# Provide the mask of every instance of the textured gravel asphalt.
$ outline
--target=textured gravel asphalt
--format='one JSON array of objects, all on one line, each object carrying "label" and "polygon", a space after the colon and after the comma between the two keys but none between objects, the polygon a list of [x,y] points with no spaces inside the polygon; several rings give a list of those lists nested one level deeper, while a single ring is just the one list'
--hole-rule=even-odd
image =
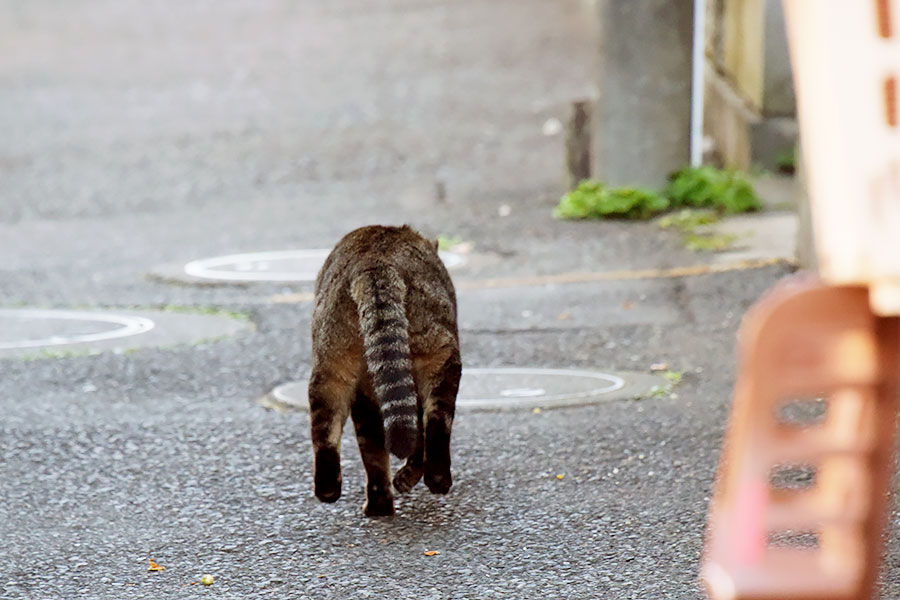
[{"label": "textured gravel asphalt", "polygon": [[[3,307],[102,308],[184,305],[247,313],[256,328],[224,340],[120,354],[0,361],[0,598],[428,598],[512,598],[699,599],[696,581],[704,518],[734,375],[734,337],[742,312],[789,269],[782,266],[689,278],[543,285],[524,289],[461,289],[463,358],[466,367],[528,366],[645,371],[659,361],[686,373],[674,395],[558,410],[460,414],[454,430],[454,486],[448,497],[432,497],[422,485],[400,500],[395,518],[372,520],[362,517],[363,473],[353,439],[344,436],[344,497],[327,506],[313,499],[307,415],[267,411],[255,402],[275,385],[309,375],[309,303],[273,303],[274,296],[310,291],[306,284],[201,287],[169,284],[146,277],[158,265],[235,252],[330,246],[347,230],[362,224],[410,222],[428,234],[456,236],[472,243],[480,259],[454,273],[457,281],[684,265],[703,260],[651,224],[555,222],[549,215],[561,186],[562,140],[542,132],[547,119],[564,117],[568,101],[591,93],[592,51],[589,3],[572,0],[422,0],[195,0],[191,2],[0,0],[0,296]],[[900,594],[897,547],[892,544],[885,598]],[[211,587],[194,584],[207,572],[216,578]],[[151,558],[167,570],[147,572]]]}]

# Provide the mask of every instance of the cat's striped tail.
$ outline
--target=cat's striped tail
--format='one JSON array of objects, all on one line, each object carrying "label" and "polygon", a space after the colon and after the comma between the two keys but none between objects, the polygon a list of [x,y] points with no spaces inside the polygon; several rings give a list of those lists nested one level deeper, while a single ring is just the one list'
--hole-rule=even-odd
[{"label": "cat's striped tail", "polygon": [[404,304],[406,285],[399,273],[391,266],[379,265],[363,271],[355,277],[350,286],[351,295],[357,306],[366,362],[381,409],[384,423],[386,449],[399,458],[406,458],[414,451],[417,434],[417,393],[412,371],[408,332],[408,322]]}]

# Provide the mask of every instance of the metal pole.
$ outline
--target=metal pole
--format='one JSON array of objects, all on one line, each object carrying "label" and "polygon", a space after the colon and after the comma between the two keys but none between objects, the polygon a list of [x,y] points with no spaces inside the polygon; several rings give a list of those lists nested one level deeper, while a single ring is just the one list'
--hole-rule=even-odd
[{"label": "metal pole", "polygon": [[692,58],[691,124],[690,139],[690,156],[691,166],[697,167],[702,163],[704,91],[704,83],[705,61],[704,57],[706,8],[706,0],[694,0],[694,6]]}]

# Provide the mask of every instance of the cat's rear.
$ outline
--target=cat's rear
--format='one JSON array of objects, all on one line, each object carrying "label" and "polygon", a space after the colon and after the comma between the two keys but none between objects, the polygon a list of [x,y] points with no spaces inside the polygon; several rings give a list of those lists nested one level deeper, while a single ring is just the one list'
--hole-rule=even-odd
[{"label": "cat's rear", "polygon": [[341,430],[348,416],[352,417],[367,476],[367,516],[393,514],[388,451],[407,461],[392,480],[397,492],[409,491],[423,475],[431,492],[446,493],[451,485],[449,444],[461,367],[459,353],[455,295],[450,278],[437,253],[437,246],[408,227],[369,226],[351,232],[339,242],[326,261],[317,280],[312,325],[313,367],[309,388],[312,439],[315,456],[315,493],[322,501],[335,502],[341,493],[340,454]]}]

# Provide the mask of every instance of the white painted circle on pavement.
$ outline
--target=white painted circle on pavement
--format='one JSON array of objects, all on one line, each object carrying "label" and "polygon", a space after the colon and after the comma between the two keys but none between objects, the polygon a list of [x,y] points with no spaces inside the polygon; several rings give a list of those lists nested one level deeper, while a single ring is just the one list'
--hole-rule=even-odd
[{"label": "white painted circle on pavement", "polygon": [[[186,275],[200,279],[237,282],[291,282],[314,281],[331,249],[296,249],[290,250],[235,254],[195,260],[188,263],[183,267]],[[440,251],[439,254],[448,270],[466,263],[465,257],[459,253]]]},{"label": "white painted circle on pavement", "polygon": [[299,249],[292,250],[237,254],[201,259],[187,263],[184,268],[185,273],[190,276],[204,279],[243,282],[266,282],[313,281],[329,253],[329,249]]},{"label": "white painted circle on pavement", "polygon": [[[649,393],[655,386],[664,385],[664,379],[655,376],[639,373],[616,374],[583,370],[528,368],[509,368],[476,368],[464,369],[456,402],[457,407],[464,410],[492,410],[574,406],[603,401],[604,399],[638,397]],[[265,405],[296,410],[308,410],[307,389],[308,381],[303,380],[279,385],[261,402]]]},{"label": "white painted circle on pavement", "polygon": [[476,405],[480,407],[487,405],[505,406],[522,405],[536,406],[542,403],[562,404],[594,397],[622,389],[625,385],[625,380],[619,376],[600,372],[579,370],[527,368],[477,368],[463,370],[456,406]]},{"label": "white painted circle on pavement", "polygon": [[525,397],[539,397],[545,395],[547,391],[542,388],[514,388],[510,389],[504,389],[499,392],[500,397],[524,398]]},{"label": "white painted circle on pavement", "polygon": [[[6,339],[0,338],[0,350],[22,349],[96,342],[122,338],[145,333],[153,329],[155,324],[151,319],[137,316],[62,310],[22,309],[0,309],[0,323],[7,323],[0,326],[0,330],[10,336]],[[42,333],[55,328],[68,328],[70,332],[60,333]],[[28,333],[29,329],[42,331],[32,338]],[[112,325],[112,328],[104,327],[97,331],[97,324]],[[81,329],[88,329],[91,331],[78,331],[79,327],[71,324],[81,322]],[[22,333],[25,337],[16,337]]]}]

